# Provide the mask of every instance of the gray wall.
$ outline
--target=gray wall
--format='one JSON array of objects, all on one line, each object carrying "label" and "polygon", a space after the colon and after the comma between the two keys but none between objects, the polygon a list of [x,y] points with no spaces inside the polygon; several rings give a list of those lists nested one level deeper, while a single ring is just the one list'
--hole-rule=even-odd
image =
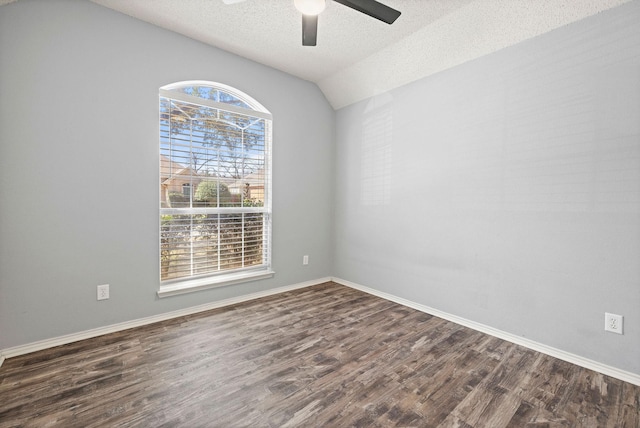
[{"label": "gray wall", "polygon": [[[336,121],[335,276],[635,373],[640,373],[640,27],[640,1],[632,3],[338,111]],[[624,315],[624,336],[604,332],[604,311]]]},{"label": "gray wall", "polygon": [[[0,7],[0,349],[286,285],[331,275],[331,237],[334,113],[316,85],[147,24],[86,1],[21,1]],[[158,300],[155,294],[159,287],[158,233],[158,88],[168,83],[194,79],[210,80],[230,85],[249,94],[270,110],[274,117],[273,238],[273,279],[216,289]],[[96,284],[111,284],[111,300],[96,302]],[[310,255],[310,265],[302,267],[302,255]]]}]

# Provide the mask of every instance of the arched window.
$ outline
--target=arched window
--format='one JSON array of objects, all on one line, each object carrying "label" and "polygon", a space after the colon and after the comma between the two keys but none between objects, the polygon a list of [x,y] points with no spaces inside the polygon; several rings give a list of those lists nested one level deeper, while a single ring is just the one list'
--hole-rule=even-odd
[{"label": "arched window", "polygon": [[272,276],[271,263],[271,115],[261,104],[238,90],[218,83],[198,81],[188,81],[165,86],[160,89],[160,244],[161,285],[158,293],[161,297],[210,287]]}]

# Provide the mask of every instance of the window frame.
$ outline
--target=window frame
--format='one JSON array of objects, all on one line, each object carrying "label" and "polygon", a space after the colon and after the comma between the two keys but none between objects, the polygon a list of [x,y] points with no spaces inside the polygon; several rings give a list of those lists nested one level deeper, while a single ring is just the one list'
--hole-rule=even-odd
[{"label": "window frame", "polygon": [[[159,209],[159,219],[164,215],[184,215],[204,213],[221,214],[234,214],[259,213],[263,214],[263,237],[261,242],[264,248],[263,263],[259,265],[195,276],[164,280],[162,278],[162,224],[159,220],[159,266],[160,285],[157,293],[160,298],[198,291],[206,289],[270,278],[274,275],[271,265],[272,237],[272,190],[271,186],[272,168],[272,115],[268,110],[253,98],[235,88],[215,82],[196,80],[172,83],[159,88],[159,101],[161,105],[163,99],[188,103],[256,118],[264,119],[264,177],[262,182],[264,186],[263,207],[247,206],[207,208],[190,207],[186,208],[170,208],[162,206],[160,194]],[[187,94],[178,90],[190,87],[207,87],[230,95],[248,106],[248,108]],[[162,156],[162,132],[160,129],[159,140],[159,155]],[[190,184],[190,193],[194,195],[194,186]],[[162,181],[162,168],[158,175]],[[162,119],[159,117],[159,123],[162,128]]]},{"label": "window frame", "polygon": [[185,183],[183,184],[182,185],[182,192],[183,196],[189,197],[189,199],[192,195],[192,187],[191,183]]}]

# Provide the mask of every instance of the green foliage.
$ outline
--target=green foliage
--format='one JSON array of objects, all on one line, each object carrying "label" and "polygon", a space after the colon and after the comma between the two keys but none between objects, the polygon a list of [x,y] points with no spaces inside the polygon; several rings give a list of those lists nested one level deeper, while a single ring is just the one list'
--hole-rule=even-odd
[{"label": "green foliage", "polygon": [[194,256],[198,261],[195,266],[197,273],[208,273],[259,265],[263,263],[263,247],[262,243],[264,226],[264,215],[260,213],[247,213],[243,214],[203,214],[181,215],[161,215],[161,280],[177,279],[184,276],[183,267],[189,264]]},{"label": "green foliage", "polygon": [[169,202],[169,206],[173,208],[189,207],[190,201],[190,197],[179,192],[170,192],[168,195]]},{"label": "green foliage", "polygon": [[216,206],[218,203],[218,195],[220,202],[220,206],[229,206],[232,202],[232,196],[228,188],[225,184],[212,180],[207,180],[201,182],[197,187],[194,197],[195,201],[202,203],[207,206]]},{"label": "green foliage", "polygon": [[254,198],[250,198],[248,199],[244,199],[243,202],[243,206],[246,207],[263,207],[264,205],[263,201]]}]

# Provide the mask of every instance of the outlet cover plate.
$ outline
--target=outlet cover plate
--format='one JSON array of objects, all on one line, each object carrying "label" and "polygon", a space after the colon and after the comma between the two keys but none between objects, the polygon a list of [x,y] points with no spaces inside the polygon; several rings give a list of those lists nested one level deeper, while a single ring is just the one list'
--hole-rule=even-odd
[{"label": "outlet cover plate", "polygon": [[109,284],[104,284],[102,285],[98,285],[97,288],[97,300],[104,300],[109,299]]},{"label": "outlet cover plate", "polygon": [[605,331],[607,331],[619,334],[623,334],[623,316],[621,315],[613,314],[609,313],[605,313]]}]

